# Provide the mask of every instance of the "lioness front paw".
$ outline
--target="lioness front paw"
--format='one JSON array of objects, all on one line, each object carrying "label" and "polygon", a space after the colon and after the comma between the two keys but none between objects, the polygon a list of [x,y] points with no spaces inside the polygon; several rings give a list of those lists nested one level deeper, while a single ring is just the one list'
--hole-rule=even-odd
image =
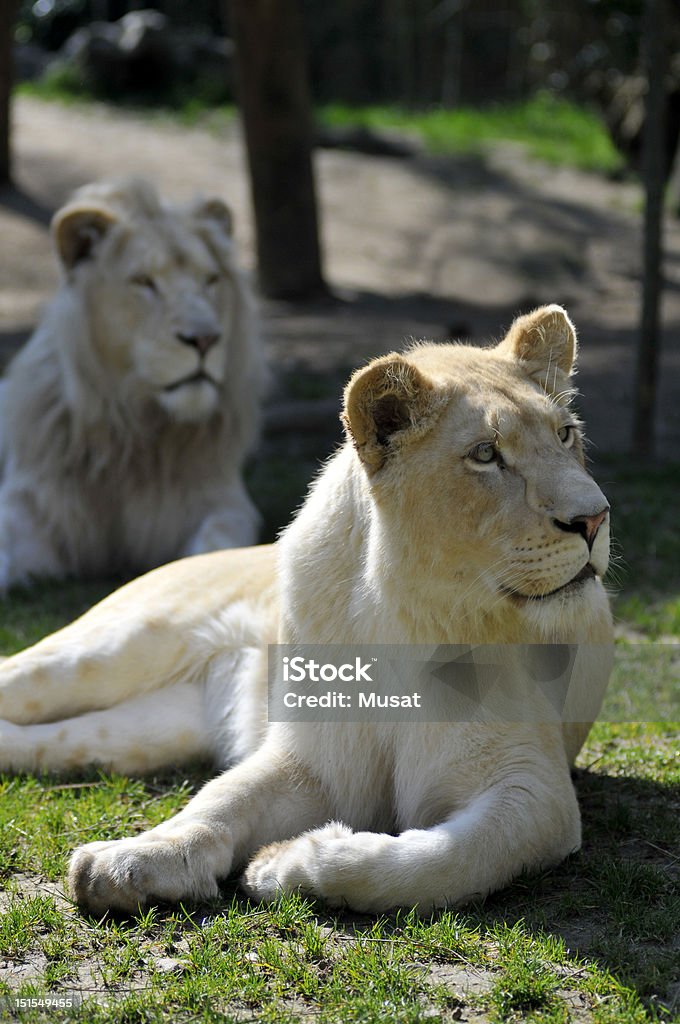
[{"label": "lioness front paw", "polygon": [[[272,844],[260,850],[248,866],[242,878],[241,883],[246,892],[255,899],[271,901],[283,893],[299,891],[333,902],[334,896],[324,883],[327,873],[328,850],[352,835],[352,830],[338,823],[332,823],[322,828],[313,830],[291,840]],[[335,902],[344,902],[343,897],[338,897]]]},{"label": "lioness front paw", "polygon": [[177,902],[183,899],[194,901],[218,896],[217,878],[226,876],[231,866],[232,844],[229,836],[203,826],[195,827],[189,832],[179,832],[175,835],[156,835],[152,832],[137,837],[114,841],[90,843],[76,850],[72,856],[68,874],[69,889],[78,905],[99,916],[109,909],[133,913],[141,906],[155,902]]}]

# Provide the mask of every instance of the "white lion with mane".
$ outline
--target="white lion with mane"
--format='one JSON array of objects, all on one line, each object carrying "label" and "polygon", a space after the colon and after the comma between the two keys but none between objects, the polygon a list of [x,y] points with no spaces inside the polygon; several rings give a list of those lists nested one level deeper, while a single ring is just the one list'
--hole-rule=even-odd
[{"label": "white lion with mane", "polygon": [[0,390],[0,585],[2,589],[35,576],[87,575],[145,570],[181,556],[255,542],[258,517],[241,480],[242,463],[256,441],[265,371],[250,289],[236,264],[229,207],[216,198],[181,207],[164,204],[150,183],[135,179],[84,186],[56,213],[51,227],[62,270],[62,282],[35,333],[12,362]]},{"label": "white lion with mane", "polygon": [[[0,768],[7,770],[71,769],[96,761],[127,773],[150,770],[210,751],[222,764],[241,761],[212,781],[172,819],[135,837],[86,844],[74,853],[68,879],[75,899],[98,915],[110,907],[132,912],[149,901],[213,898],[220,879],[245,866],[245,889],[259,899],[297,890],[364,911],[383,911],[396,905],[445,906],[500,887],[521,871],[556,863],[580,844],[580,816],[569,771],[602,699],[611,665],[612,622],[602,578],[609,558],[609,505],[585,467],[581,427],[569,405],[576,336],[563,309],[551,305],[519,319],[496,348],[425,344],[377,359],[355,373],[344,394],[347,441],[322,470],[299,514],[277,545],[210,554],[165,566],[127,585],[66,628],[0,665]],[[518,717],[413,721],[267,721],[267,646],[277,641],[298,644],[501,645],[501,696],[514,690],[517,645],[576,645],[566,713],[535,720],[533,697]],[[298,683],[297,689],[313,696],[319,685]]]}]

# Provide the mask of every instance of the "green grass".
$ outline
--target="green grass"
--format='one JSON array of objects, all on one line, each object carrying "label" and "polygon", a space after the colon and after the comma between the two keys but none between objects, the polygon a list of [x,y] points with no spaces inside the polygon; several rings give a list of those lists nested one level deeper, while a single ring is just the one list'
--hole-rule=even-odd
[{"label": "green grass", "polygon": [[643,466],[616,460],[603,460],[596,474],[613,507],[612,530],[612,558],[608,581],[612,592],[614,616],[619,630],[617,661],[605,706],[607,714],[615,721],[672,719],[680,703],[680,681],[678,677],[678,639],[680,635],[680,532],[677,527],[677,510],[680,500],[680,473],[677,466]]},{"label": "green grass", "polygon": [[[680,765],[677,730],[670,724],[598,722],[582,754],[576,780],[584,823],[583,849],[557,868],[519,878],[511,887],[459,913],[447,911],[425,918],[403,912],[379,918],[333,913],[298,897],[283,898],[273,909],[251,905],[230,881],[219,899],[201,907],[155,908],[136,918],[96,920],[79,915],[63,891],[63,877],[69,851],[80,842],[135,833],[163,819],[183,805],[207,775],[201,765],[140,780],[92,772],[73,778],[0,776],[0,1001],[0,1020],[81,1020],[93,1024],[216,1021],[424,1024],[428,1021],[522,1022],[526,1024],[638,1024],[680,1021],[680,1013],[663,1007],[678,978],[680,826]],[[634,636],[638,650],[667,632],[669,607],[677,607],[680,590],[680,541],[675,520],[680,488],[675,470],[641,468],[610,461],[596,473],[612,502],[619,557],[616,612],[620,627]],[[42,586],[11,595],[2,605],[1,649],[10,652],[70,619],[115,584],[107,582]],[[278,450],[250,476],[255,499],[267,512],[267,527],[272,533],[299,500],[313,461],[311,446],[290,457]],[[82,1006],[50,1013],[40,1008],[17,1009],[13,999],[75,993],[83,997]],[[643,658],[627,680],[628,691],[658,685],[655,667]]]},{"label": "green grass", "polygon": [[328,105],[320,111],[321,120],[332,126],[362,125],[371,128],[408,132],[420,137],[429,150],[436,153],[475,152],[496,141],[508,141],[522,144],[530,155],[553,164],[564,164],[582,169],[610,173],[621,169],[623,162],[600,119],[588,109],[542,91],[527,101],[496,105],[481,109],[466,107],[415,112],[393,107],[369,107],[355,108],[339,105]]},{"label": "green grass", "polygon": [[[557,870],[521,880],[506,892],[463,914],[447,911],[422,920],[411,912],[373,919],[331,915],[299,897],[288,897],[272,908],[255,907],[227,887],[221,899],[200,908],[153,909],[134,919],[97,921],[80,917],[59,892],[40,879],[55,874],[50,855],[44,860],[41,839],[55,830],[55,821],[44,811],[52,791],[48,779],[32,783],[32,802],[20,801],[19,786],[5,793],[11,814],[33,830],[23,845],[33,866],[30,886],[23,874],[6,883],[0,930],[1,956],[37,972],[30,981],[11,986],[12,995],[83,992],[85,1007],[62,1018],[96,1021],[290,1020],[419,1022],[456,1019],[474,1012],[491,1021],[568,1021],[571,1006],[579,1005],[582,1020],[629,1024],[677,1019],[656,1005],[646,1005],[631,984],[653,993],[673,979],[676,966],[671,947],[679,909],[664,859],[656,850],[673,823],[651,822],[654,808],[647,803],[651,860],[643,865],[615,855],[634,829],[619,817],[603,817],[594,780],[582,792],[585,814],[595,834],[582,853]],[[130,800],[131,818],[112,831],[109,819],[86,835],[116,835],[154,821],[186,798],[186,782],[175,774],[150,784],[113,782]],[[99,795],[94,787],[59,791],[62,807],[79,820],[92,822],[111,791],[107,780]],[[560,933],[579,929],[597,955],[581,956]],[[460,983],[462,971],[478,989],[470,994]],[[159,806],[158,787],[164,788],[164,807]],[[18,1019],[41,1019],[34,1011]],[[64,836],[64,851],[75,836]]]},{"label": "green grass", "polygon": [[71,581],[64,583],[42,582],[38,592],[37,588],[15,589],[9,598],[0,597],[0,653],[7,655],[22,649],[78,617],[123,581],[117,580],[87,582]]}]

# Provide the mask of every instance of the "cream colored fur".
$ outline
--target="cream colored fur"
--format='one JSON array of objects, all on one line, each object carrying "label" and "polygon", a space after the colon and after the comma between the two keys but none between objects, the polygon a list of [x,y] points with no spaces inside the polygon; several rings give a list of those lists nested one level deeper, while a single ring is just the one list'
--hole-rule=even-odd
[{"label": "cream colored fur", "polygon": [[[0,390],[0,583],[2,589],[35,575],[93,574],[146,569],[184,555],[255,542],[257,515],[241,481],[241,465],[257,437],[264,368],[250,291],[235,262],[229,209],[218,200],[200,201],[183,209],[163,204],[149,182],[132,180],[91,185],[79,190],[53,219],[53,234],[62,269],[62,283],[36,332],[12,363]],[[190,380],[200,368],[206,375]]]},{"label": "cream colored fur", "polygon": [[[580,432],[568,403],[576,339],[565,311],[553,305],[518,320],[496,349],[424,344],[377,360],[353,376],[345,395],[346,443],[321,472],[302,510],[276,546],[201,556],[159,569],[116,593],[70,626],[0,667],[1,768],[60,769],[97,761],[126,772],[155,768],[204,751],[235,765],[205,787],[178,815],[146,833],[119,841],[90,843],[74,852],[68,879],[75,900],[98,914],[111,907],[129,911],[152,900],[199,899],[216,895],[220,878],[245,867],[244,886],[253,897],[269,899],[293,888],[362,911],[382,911],[399,904],[429,907],[453,904],[500,887],[520,871],[558,862],[580,844],[580,818],[569,770],[603,694],[610,668],[611,618],[601,579],[608,560],[608,505],[584,467]],[[571,725],[490,723],[266,724],[266,644],[282,641],[358,643],[579,643]],[[569,585],[589,563],[590,576]]]}]

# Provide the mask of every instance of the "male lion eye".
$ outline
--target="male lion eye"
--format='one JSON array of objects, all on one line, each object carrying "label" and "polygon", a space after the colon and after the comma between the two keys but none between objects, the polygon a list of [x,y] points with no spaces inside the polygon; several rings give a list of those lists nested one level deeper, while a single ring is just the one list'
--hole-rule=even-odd
[{"label": "male lion eye", "polygon": [[494,444],[489,442],[479,444],[472,449],[468,457],[479,463],[487,464],[496,461],[498,457],[498,452]]},{"label": "male lion eye", "polygon": [[134,285],[154,292],[157,290],[155,281],[151,276],[140,274],[141,275],[136,275],[130,278],[130,283]]},{"label": "male lion eye", "polygon": [[565,446],[569,447],[573,444],[575,437],[575,431],[573,425],[564,425],[557,431],[558,437]]}]

